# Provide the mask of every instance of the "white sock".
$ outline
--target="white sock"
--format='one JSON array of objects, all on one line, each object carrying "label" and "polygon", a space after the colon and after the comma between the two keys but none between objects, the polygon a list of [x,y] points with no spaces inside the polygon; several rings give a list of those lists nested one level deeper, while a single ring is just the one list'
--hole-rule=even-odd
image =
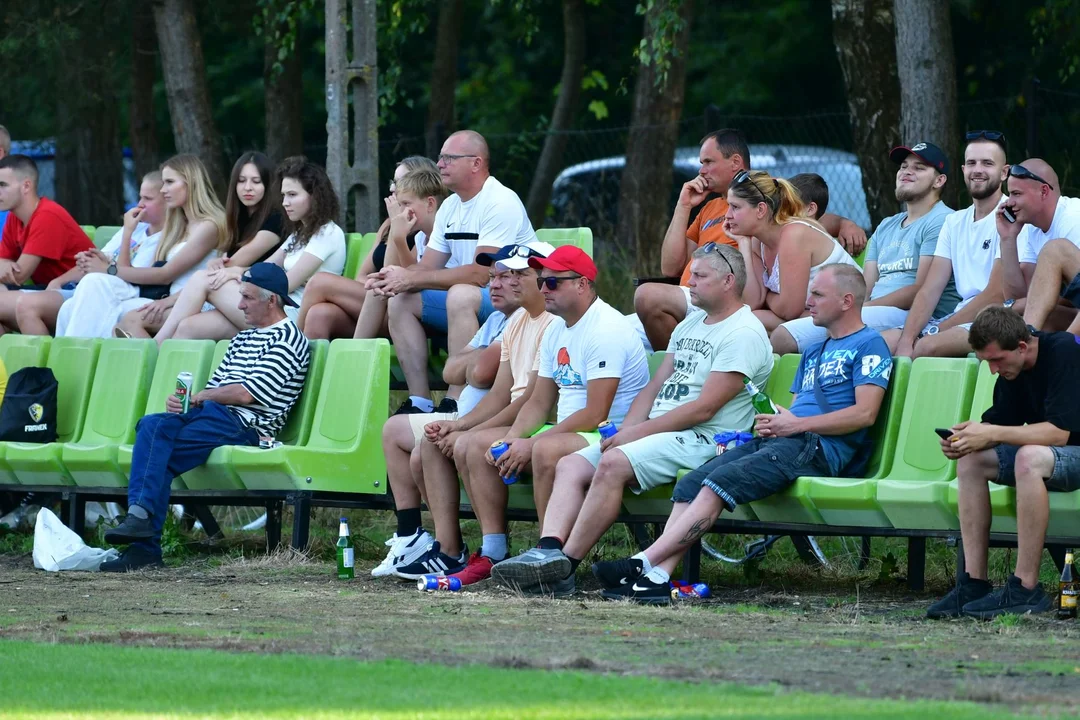
[{"label": "white sock", "polygon": [[413,406],[421,410],[425,413],[430,413],[434,411],[434,405],[431,399],[427,397],[415,396],[409,396]]},{"label": "white sock", "polygon": [[631,559],[640,560],[643,564],[643,574],[646,574],[651,571],[653,567],[649,560],[644,552],[640,552],[639,554],[633,555]]},{"label": "white sock", "polygon": [[661,584],[670,582],[670,576],[668,572],[661,567],[653,567],[645,576],[646,578],[655,583]]}]

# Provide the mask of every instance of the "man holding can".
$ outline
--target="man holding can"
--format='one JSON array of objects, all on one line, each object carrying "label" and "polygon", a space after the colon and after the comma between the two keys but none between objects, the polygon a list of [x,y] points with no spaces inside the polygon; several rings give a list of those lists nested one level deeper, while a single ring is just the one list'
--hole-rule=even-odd
[{"label": "man holding can", "polygon": [[103,535],[108,543],[129,545],[118,559],[101,564],[103,572],[123,572],[162,565],[160,539],[168,507],[172,479],[204,463],[215,448],[227,445],[259,445],[260,436],[274,436],[280,431],[302,390],[310,359],[309,342],[283,311],[285,305],[296,306],[289,296],[287,275],[278,265],[257,262],[241,277],[241,298],[238,305],[250,327],[233,338],[223,359],[204,390],[190,396],[190,409],[185,412],[182,400],[175,394],[166,399],[166,412],[144,416],[138,423],[129,482],[128,513],[121,523]]},{"label": "man holding can", "polygon": [[746,265],[737,248],[710,242],[693,253],[688,284],[692,304],[704,312],[692,312],[675,327],[661,366],[644,390],[636,396],[619,429],[599,442],[561,459],[557,465],[553,491],[537,549],[495,565],[491,576],[501,585],[526,589],[542,584],[573,584],[577,566],[619,515],[624,489],[639,493],[674,481],[680,469],[702,466],[716,454],[715,433],[750,430],[755,413],[750,394],[744,388],[744,378],[763,388],[774,363],[767,331],[741,298],[746,279]]}]

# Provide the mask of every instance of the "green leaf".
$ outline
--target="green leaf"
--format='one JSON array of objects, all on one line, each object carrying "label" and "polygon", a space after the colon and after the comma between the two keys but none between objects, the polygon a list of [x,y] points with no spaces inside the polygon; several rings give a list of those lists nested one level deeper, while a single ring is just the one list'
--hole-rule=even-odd
[{"label": "green leaf", "polygon": [[606,104],[601,100],[593,100],[588,105],[588,109],[594,116],[596,120],[603,120],[607,118],[609,114]]}]

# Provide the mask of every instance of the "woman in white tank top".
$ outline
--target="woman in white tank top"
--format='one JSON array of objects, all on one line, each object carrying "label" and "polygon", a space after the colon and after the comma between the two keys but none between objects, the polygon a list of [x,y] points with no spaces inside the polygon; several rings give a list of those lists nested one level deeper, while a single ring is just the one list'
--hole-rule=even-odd
[{"label": "woman in white tank top", "polygon": [[854,259],[816,221],[802,217],[805,207],[796,190],[788,181],[772,177],[763,171],[743,171],[735,175],[728,192],[729,209],[726,218],[727,229],[732,236],[741,236],[739,247],[749,270],[743,298],[770,333],[782,323],[805,315],[809,286],[821,268],[835,263],[856,265]]}]

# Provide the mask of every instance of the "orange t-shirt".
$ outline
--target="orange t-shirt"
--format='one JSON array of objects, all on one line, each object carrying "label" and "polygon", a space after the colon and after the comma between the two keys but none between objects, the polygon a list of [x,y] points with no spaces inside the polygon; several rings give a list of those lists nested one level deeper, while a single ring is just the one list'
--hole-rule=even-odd
[{"label": "orange t-shirt", "polygon": [[[729,205],[724,197],[716,197],[705,204],[687,230],[686,237],[701,247],[712,241],[737,247],[737,242],[728,237],[723,229],[723,224]],[[690,276],[690,262],[687,262],[680,280],[680,285],[687,286]]]}]

